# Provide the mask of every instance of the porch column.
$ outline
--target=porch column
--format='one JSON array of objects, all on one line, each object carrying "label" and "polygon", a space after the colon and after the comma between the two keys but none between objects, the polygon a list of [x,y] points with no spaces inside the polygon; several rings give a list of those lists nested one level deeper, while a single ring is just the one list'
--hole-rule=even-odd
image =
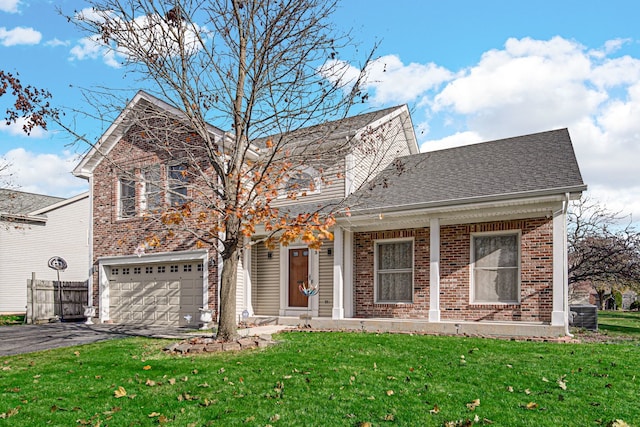
[{"label": "porch column", "polygon": [[343,253],[343,229],[338,226],[334,231],[334,244],[333,267],[333,300],[332,319],[344,319],[344,281],[343,270],[344,266]]},{"label": "porch column", "polygon": [[439,271],[440,255],[440,227],[439,218],[431,218],[429,231],[430,237],[430,299],[429,322],[440,322],[440,300],[439,296],[440,292],[440,275]]},{"label": "porch column", "polygon": [[568,319],[568,312],[565,312],[565,301],[568,297],[567,270],[567,244],[566,221],[566,213],[562,210],[554,214],[552,226],[553,226],[553,276],[552,293],[553,297],[551,323],[552,326],[564,326]]},{"label": "porch column", "polygon": [[250,317],[254,315],[254,311],[252,307],[252,287],[251,268],[252,246],[250,245],[251,239],[246,237],[245,237],[244,241],[243,258],[243,269],[244,279],[243,281],[245,289],[244,290],[244,307],[248,312]]},{"label": "porch column", "polygon": [[344,230],[344,252],[343,256],[344,262],[344,314],[346,318],[352,318],[354,315],[354,303],[353,299],[354,291],[354,278],[353,236],[353,232],[349,230]]}]

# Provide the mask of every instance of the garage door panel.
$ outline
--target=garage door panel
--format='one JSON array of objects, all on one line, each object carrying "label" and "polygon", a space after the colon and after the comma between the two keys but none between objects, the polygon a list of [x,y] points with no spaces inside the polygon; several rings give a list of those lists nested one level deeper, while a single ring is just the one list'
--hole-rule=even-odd
[{"label": "garage door panel", "polygon": [[[199,317],[199,309],[202,305],[202,269],[197,268],[198,262],[178,264],[172,263],[142,265],[140,268],[132,267],[128,270],[136,274],[123,274],[110,276],[110,316],[114,322],[133,323],[179,325],[188,325],[184,317],[188,315],[192,318],[191,327],[198,323]],[[116,267],[123,273],[128,268],[124,267]]]}]

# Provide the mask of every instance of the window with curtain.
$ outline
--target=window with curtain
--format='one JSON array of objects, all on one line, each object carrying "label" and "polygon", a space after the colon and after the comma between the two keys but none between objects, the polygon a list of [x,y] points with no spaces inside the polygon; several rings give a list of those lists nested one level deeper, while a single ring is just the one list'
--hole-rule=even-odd
[{"label": "window with curtain", "polygon": [[473,300],[474,303],[519,303],[520,298],[519,241],[519,234],[476,235],[472,237]]},{"label": "window with curtain", "polygon": [[385,241],[376,243],[376,302],[381,303],[394,303],[398,302],[409,303],[413,302],[413,241]]},{"label": "window with curtain", "polygon": [[136,215],[135,181],[131,179],[125,178],[119,178],[119,218],[130,218]]}]

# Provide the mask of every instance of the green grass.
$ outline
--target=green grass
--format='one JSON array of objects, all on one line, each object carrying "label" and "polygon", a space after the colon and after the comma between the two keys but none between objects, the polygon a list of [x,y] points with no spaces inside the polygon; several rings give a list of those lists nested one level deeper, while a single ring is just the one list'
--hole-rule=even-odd
[{"label": "green grass", "polygon": [[640,338],[640,312],[622,311],[598,311],[598,324],[600,332],[604,332],[610,335],[622,335],[630,337]]},{"label": "green grass", "polygon": [[0,315],[0,326],[15,325],[23,324],[24,322],[24,315]]},{"label": "green grass", "polygon": [[[374,426],[442,426],[451,421],[479,418],[476,425],[519,426],[601,426],[615,419],[622,419],[632,426],[640,426],[637,391],[640,387],[640,348],[637,343],[607,344],[558,344],[469,338],[381,334],[288,332],[277,336],[283,343],[263,350],[188,357],[167,356],[160,350],[168,341],[133,338],[17,356],[0,358],[0,426],[80,425],[101,426],[149,426],[162,424],[180,426],[356,426],[367,421]],[[122,386],[128,395],[117,399],[114,394]],[[467,404],[480,399],[480,404],[472,411]]]}]

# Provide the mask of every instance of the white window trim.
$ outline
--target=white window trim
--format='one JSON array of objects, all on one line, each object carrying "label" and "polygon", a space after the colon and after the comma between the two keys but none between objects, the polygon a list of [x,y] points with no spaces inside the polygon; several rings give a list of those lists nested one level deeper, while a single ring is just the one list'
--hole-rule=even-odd
[{"label": "white window trim", "polygon": [[[374,287],[374,304],[395,304],[399,305],[406,304],[413,304],[414,300],[415,282],[415,239],[413,237],[409,238],[375,239],[374,241],[374,279],[373,283]],[[378,294],[378,248],[379,244],[390,243],[399,243],[402,242],[411,242],[412,247],[411,256],[411,301],[379,301]],[[410,269],[406,269],[407,273]],[[400,269],[396,270],[400,272]]]},{"label": "white window trim", "polygon": [[[521,230],[504,230],[500,231],[480,232],[470,233],[470,252],[469,275],[469,304],[475,306],[498,305],[508,306],[507,305],[521,305],[521,270],[522,234]],[[475,261],[474,257],[475,249],[475,237],[486,236],[497,236],[500,235],[515,235],[517,238],[517,269],[518,271],[517,276],[518,280],[517,287],[517,301],[475,301],[475,284],[474,280],[475,274]]]}]

